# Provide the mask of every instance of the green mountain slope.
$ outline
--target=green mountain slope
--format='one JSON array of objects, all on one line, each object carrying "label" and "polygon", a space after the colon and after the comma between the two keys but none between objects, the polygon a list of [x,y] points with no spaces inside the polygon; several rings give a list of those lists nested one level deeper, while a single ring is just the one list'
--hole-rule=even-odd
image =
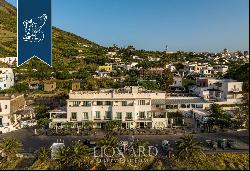
[{"label": "green mountain slope", "polygon": [[[60,56],[61,58],[79,55],[83,55],[92,49],[104,49],[104,48],[95,43],[68,32],[66,32],[57,28],[53,27],[53,55],[56,58]],[[4,0],[0,0],[0,57],[12,56],[16,56],[16,52],[17,26],[16,19],[17,21],[17,13],[16,8]]]}]

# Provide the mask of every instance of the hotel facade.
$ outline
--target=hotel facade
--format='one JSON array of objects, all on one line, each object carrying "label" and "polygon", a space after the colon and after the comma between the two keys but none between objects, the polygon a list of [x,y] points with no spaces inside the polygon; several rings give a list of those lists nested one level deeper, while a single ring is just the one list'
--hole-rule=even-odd
[{"label": "hotel facade", "polygon": [[61,110],[56,110],[50,111],[50,116],[52,120],[51,125],[55,124],[60,125],[67,122],[73,122],[76,126],[88,121],[93,121],[95,128],[103,128],[106,122],[113,120],[117,120],[122,121],[122,126],[127,129],[144,128],[164,128],[171,127],[173,120],[167,117],[167,112],[173,112],[180,111],[183,113],[187,114],[191,111],[196,110],[206,111],[203,109],[209,108],[210,103],[198,97],[169,97],[165,92],[159,91],[151,91],[143,89],[142,87],[133,86],[131,87],[126,87],[122,89],[94,91],[70,91],[68,100],[67,101],[67,107],[65,111]]}]

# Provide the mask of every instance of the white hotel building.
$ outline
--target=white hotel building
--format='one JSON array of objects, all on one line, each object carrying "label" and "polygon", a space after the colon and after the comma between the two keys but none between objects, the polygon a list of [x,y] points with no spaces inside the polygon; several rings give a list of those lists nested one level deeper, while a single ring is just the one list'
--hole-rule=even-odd
[{"label": "white hotel building", "polygon": [[122,126],[127,129],[140,128],[165,128],[170,126],[171,122],[167,117],[167,112],[177,111],[177,110],[185,112],[195,109],[203,110],[209,106],[208,102],[198,97],[183,97],[175,98],[167,97],[165,92],[144,90],[144,88],[133,86],[131,87],[126,87],[122,89],[94,91],[71,91],[69,94],[69,98],[67,101],[67,107],[66,111],[60,110],[56,110],[50,111],[50,116],[52,120],[52,124],[54,123],[59,126],[63,123],[68,122],[72,122],[79,126],[86,121],[94,121],[94,128],[103,128],[106,122],[112,120],[118,120],[122,121]]}]

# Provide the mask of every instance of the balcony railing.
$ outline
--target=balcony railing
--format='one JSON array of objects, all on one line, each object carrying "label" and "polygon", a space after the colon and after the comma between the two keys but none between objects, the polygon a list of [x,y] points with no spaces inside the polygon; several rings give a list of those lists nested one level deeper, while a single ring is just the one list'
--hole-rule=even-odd
[{"label": "balcony railing", "polygon": [[77,121],[77,119],[75,118],[70,118],[70,121]]},{"label": "balcony railing", "polygon": [[120,117],[115,117],[115,120],[122,120],[122,118]]},{"label": "balcony railing", "polygon": [[105,115],[104,120],[112,120],[112,117],[106,117]]},{"label": "balcony railing", "polygon": [[101,120],[101,118],[99,117],[94,117],[94,120]]},{"label": "balcony railing", "polygon": [[138,117],[138,120],[151,120],[153,118],[149,117]]},{"label": "balcony railing", "polygon": [[231,92],[239,92],[241,90],[238,88],[233,88],[232,87]]},{"label": "balcony railing", "polygon": [[129,121],[134,119],[132,118],[134,117],[125,117],[125,120]]}]

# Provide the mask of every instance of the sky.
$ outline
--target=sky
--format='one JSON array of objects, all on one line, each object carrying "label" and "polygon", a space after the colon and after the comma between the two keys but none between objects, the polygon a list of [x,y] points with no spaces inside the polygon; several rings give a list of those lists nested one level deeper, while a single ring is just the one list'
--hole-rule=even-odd
[{"label": "sky", "polygon": [[[170,51],[193,51],[200,52],[204,51],[215,52],[220,52],[226,47],[230,51],[243,50],[248,50],[249,46],[249,0],[52,0],[52,25],[73,33],[107,47],[115,44],[122,48],[131,45],[138,49],[153,50],[164,51],[167,44]],[[6,0],[16,6],[16,0]]]}]

